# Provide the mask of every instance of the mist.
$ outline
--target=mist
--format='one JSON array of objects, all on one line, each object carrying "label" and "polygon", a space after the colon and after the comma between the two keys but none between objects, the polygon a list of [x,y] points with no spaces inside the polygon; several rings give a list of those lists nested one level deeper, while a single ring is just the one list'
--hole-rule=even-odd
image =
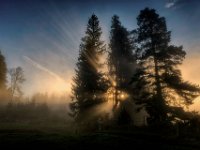
[{"label": "mist", "polygon": [[200,33],[199,27],[200,23],[200,2],[183,0],[98,0],[47,0],[43,1],[37,0],[0,0],[0,7],[0,138],[0,147],[27,149],[35,149],[39,148],[46,149],[122,149],[144,149],[191,149],[200,148],[200,54],[199,45]]}]

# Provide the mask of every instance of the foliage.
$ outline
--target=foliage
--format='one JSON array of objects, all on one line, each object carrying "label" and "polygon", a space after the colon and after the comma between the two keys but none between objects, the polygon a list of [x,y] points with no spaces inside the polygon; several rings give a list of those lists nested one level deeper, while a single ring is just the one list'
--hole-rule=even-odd
[{"label": "foliage", "polygon": [[136,61],[134,53],[135,47],[133,37],[134,39],[133,34],[130,33],[121,23],[118,16],[114,15],[112,18],[110,36],[110,50],[108,54],[108,64],[111,87],[113,88],[113,96],[115,103],[113,107],[115,117],[119,125],[125,123],[130,123],[129,116],[129,114],[124,110],[120,111],[120,114],[117,114],[117,109],[120,109],[120,94],[125,92],[128,97],[132,97],[133,91],[132,87],[129,83],[134,73],[136,66]]},{"label": "foliage", "polygon": [[182,78],[181,73],[178,67],[182,62],[185,57],[186,53],[181,46],[170,45],[170,31],[167,30],[165,18],[158,15],[154,9],[145,8],[145,9],[141,11],[137,19],[138,28],[136,32],[137,32],[137,40],[138,44],[137,55],[137,59],[139,67],[136,73],[132,79],[132,81],[135,85],[135,89],[136,95],[135,99],[140,103],[145,103],[151,116],[152,121],[157,121],[159,122],[166,121],[168,112],[169,114],[172,106],[187,106],[191,104],[195,98],[199,96],[200,89],[198,86],[185,81]]},{"label": "foliage", "polygon": [[114,15],[112,18],[112,21],[110,35],[110,49],[108,58],[109,72],[111,77],[113,77],[116,83],[116,86],[120,89],[127,91],[128,84],[130,81],[131,77],[133,74],[136,66],[136,62],[135,57],[133,52],[135,47],[132,37],[130,33],[121,23],[118,16]]},{"label": "foliage", "polygon": [[101,41],[101,35],[102,33],[97,16],[93,14],[89,19],[87,26],[87,28],[85,34],[86,34],[84,38],[82,38],[82,42],[80,45],[80,51],[77,65],[76,74],[73,80],[73,84],[72,91],[73,91],[72,102],[70,106],[72,111],[71,115],[78,121],[82,121],[87,118],[83,118],[85,117],[89,118],[89,114],[87,112],[88,110],[96,105],[105,101],[104,94],[107,88],[106,79],[105,81],[104,74],[99,70],[103,67],[101,61],[102,56],[106,49],[103,41]]},{"label": "foliage", "polygon": [[5,61],[5,57],[3,56],[1,52],[0,53],[0,100],[2,98],[3,100],[6,90],[6,85],[7,81],[6,77],[7,73],[7,66]]},{"label": "foliage", "polygon": [[9,89],[11,96],[11,101],[15,98],[21,98],[23,94],[22,90],[21,89],[21,84],[25,81],[24,72],[22,68],[20,67],[16,67],[18,68],[13,68],[9,70],[10,79],[11,81],[10,80],[10,85]]}]

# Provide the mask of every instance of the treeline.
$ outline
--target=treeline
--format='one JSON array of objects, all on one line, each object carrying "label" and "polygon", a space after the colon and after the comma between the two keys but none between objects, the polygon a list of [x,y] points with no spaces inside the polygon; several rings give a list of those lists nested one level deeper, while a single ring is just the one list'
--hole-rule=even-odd
[{"label": "treeline", "polygon": [[27,102],[40,104],[38,103],[66,103],[67,101],[67,93],[59,94],[48,94],[48,91],[45,93],[38,92],[33,94],[33,95],[28,97],[24,96],[24,93],[22,89],[23,84],[26,80],[26,79],[23,68],[21,67],[12,68],[8,69],[7,66],[5,58],[1,52],[0,50],[0,105],[5,105],[9,103],[13,104],[16,103]]},{"label": "treeline", "polygon": [[[6,63],[5,59],[0,50],[0,104],[4,104],[4,105],[8,103],[12,103],[14,101],[18,101],[23,98],[22,84],[24,83],[25,79],[23,68],[19,67],[8,69]],[[9,83],[8,81],[7,76],[8,74],[9,79]]]},{"label": "treeline", "polygon": [[[182,63],[185,57],[186,53],[182,46],[176,46],[171,43],[171,32],[167,29],[166,20],[165,18],[160,16],[154,9],[147,8],[141,10],[137,18],[137,28],[130,31],[125,28],[117,15],[113,15],[111,22],[110,39],[108,48],[106,48],[105,42],[101,38],[102,32],[98,17],[94,14],[89,18],[85,34],[80,45],[78,61],[75,71],[76,73],[73,79],[72,94],[72,101],[70,105],[71,111],[71,116],[73,116],[76,122],[82,125],[96,124],[99,119],[104,118],[105,113],[97,114],[95,112],[99,106],[110,101],[113,101],[111,121],[113,119],[113,124],[131,124],[132,121],[130,111],[128,111],[126,106],[133,103],[137,105],[139,112],[143,107],[149,115],[147,122],[150,125],[173,125],[174,122],[179,122],[187,120],[193,116],[192,113],[186,112],[185,113],[184,108],[192,104],[195,98],[199,97],[200,91],[199,86],[183,80],[179,67]],[[103,58],[107,58],[105,62],[102,62]],[[109,71],[104,71],[106,67]]]},{"label": "treeline", "polygon": [[66,94],[60,95],[49,95],[46,93],[37,93],[35,94],[29,98],[24,96],[19,99],[13,99],[13,101],[4,101],[6,102],[0,104],[0,125],[9,123],[9,125],[15,124],[28,125],[35,124],[37,127],[37,122],[39,125],[48,126],[52,126],[58,124],[64,126],[64,125],[68,125],[70,124],[72,119],[70,117],[68,113],[69,112],[67,100],[68,96]]},{"label": "treeline", "polygon": [[22,67],[18,67],[9,69],[7,67],[5,58],[1,52],[0,53],[0,122],[2,123],[31,122],[37,122],[44,123],[45,125],[45,121],[52,122],[59,123],[64,124],[67,120],[68,124],[70,119],[68,114],[67,99],[68,98],[67,93],[66,93],[62,95],[42,93],[36,93],[29,97],[24,96],[22,88],[23,84],[26,81],[25,76]]}]

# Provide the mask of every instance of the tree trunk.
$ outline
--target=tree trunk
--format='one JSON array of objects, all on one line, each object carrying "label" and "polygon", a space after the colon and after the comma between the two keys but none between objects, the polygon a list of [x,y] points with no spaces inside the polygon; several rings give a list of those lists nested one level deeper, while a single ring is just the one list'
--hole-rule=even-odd
[{"label": "tree trunk", "polygon": [[164,98],[163,99],[162,89],[161,85],[159,72],[158,61],[156,57],[156,50],[155,46],[153,46],[154,56],[154,63],[155,77],[156,93],[156,107],[160,114],[158,114],[158,118],[159,116],[158,120],[161,121],[161,122],[166,120],[166,108]]}]

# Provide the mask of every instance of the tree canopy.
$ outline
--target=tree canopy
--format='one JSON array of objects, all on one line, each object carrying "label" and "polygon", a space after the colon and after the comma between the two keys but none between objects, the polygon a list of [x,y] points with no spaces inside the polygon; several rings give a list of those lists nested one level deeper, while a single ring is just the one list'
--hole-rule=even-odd
[{"label": "tree canopy", "polygon": [[73,101],[71,104],[71,109],[76,120],[83,120],[83,119],[87,113],[88,117],[89,119],[89,115],[87,112],[93,107],[98,104],[104,101],[105,101],[104,94],[106,90],[106,83],[104,78],[104,74],[99,69],[103,67],[102,61],[101,63],[100,58],[102,56],[106,49],[105,45],[103,41],[101,41],[101,35],[102,33],[97,16],[94,13],[89,19],[87,26],[86,33],[85,31],[86,36],[82,38],[82,42],[80,45],[80,51],[78,60],[77,65],[76,74],[73,80],[73,89],[72,87],[73,94],[73,98],[72,96]]},{"label": "tree canopy", "polygon": [[2,54],[0,50],[0,97],[3,95],[6,89],[7,77],[6,78],[7,74],[7,66],[5,60],[5,58]]},{"label": "tree canopy", "polygon": [[[127,92],[130,96],[132,93],[129,83],[134,73],[136,66],[136,61],[134,53],[135,47],[132,35],[131,34],[121,23],[118,16],[114,15],[112,18],[110,36],[110,49],[108,57],[109,74],[113,80],[112,82],[112,86],[114,86],[116,91],[122,91]],[[118,101],[117,95],[115,95],[115,100]]]},{"label": "tree canopy", "polygon": [[151,116],[151,119],[155,121],[166,121],[168,115],[171,111],[172,106],[183,106],[192,104],[194,99],[199,96],[200,89],[198,86],[185,81],[182,78],[180,69],[178,68],[184,59],[186,54],[182,46],[171,45],[170,40],[171,36],[171,32],[167,30],[166,22],[164,17],[159,16],[154,9],[144,8],[146,9],[142,10],[137,18],[137,22],[138,26],[137,31],[137,38],[138,46],[137,55],[137,59],[139,67],[132,81],[135,83],[136,100],[140,103],[145,103]]}]

